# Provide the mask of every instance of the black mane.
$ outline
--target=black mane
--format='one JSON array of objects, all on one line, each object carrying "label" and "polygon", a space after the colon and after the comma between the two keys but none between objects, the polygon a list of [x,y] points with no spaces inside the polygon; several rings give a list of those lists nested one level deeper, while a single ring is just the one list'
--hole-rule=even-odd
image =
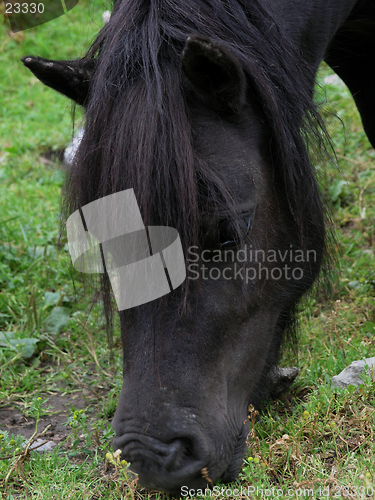
[{"label": "black mane", "polygon": [[302,246],[306,246],[312,238],[312,228],[322,226],[322,206],[308,153],[307,138],[319,136],[320,119],[313,103],[314,70],[304,63],[298,51],[269,12],[263,7],[260,0],[116,0],[111,20],[104,26],[85,57],[99,59],[90,91],[85,133],[66,189],[65,212],[69,213],[98,198],[133,187],[146,225],[168,225],[178,229],[184,248],[198,243],[201,184],[210,187],[217,205],[231,204],[228,193],[216,194],[222,188],[211,181],[195,156],[189,117],[184,96],[181,73],[181,55],[185,42],[190,35],[200,34],[220,43],[234,54],[243,68],[253,95],[262,107],[270,134],[269,153],[272,159],[276,189],[283,193]]}]

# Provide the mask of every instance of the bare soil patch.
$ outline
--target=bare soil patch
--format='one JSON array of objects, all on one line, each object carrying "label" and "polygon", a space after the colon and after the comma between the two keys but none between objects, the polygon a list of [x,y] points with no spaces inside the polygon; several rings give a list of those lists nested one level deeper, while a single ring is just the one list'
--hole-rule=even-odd
[{"label": "bare soil patch", "polygon": [[[46,391],[40,395],[48,401],[42,407],[49,409],[39,418],[38,431],[41,432],[48,424],[52,425],[45,435],[48,439],[59,443],[65,440],[71,432],[68,422],[72,407],[76,410],[85,410],[93,420],[99,415],[102,407],[102,399],[106,397],[107,390],[96,387],[91,389],[89,383],[82,385],[77,384],[73,389],[68,387],[62,382],[57,385],[56,391]],[[36,428],[36,419],[28,415],[25,406],[22,402],[15,401],[8,404],[4,404],[0,405],[0,431],[6,431],[14,435],[20,435],[28,439],[32,436]],[[88,374],[88,383],[90,377]]]}]

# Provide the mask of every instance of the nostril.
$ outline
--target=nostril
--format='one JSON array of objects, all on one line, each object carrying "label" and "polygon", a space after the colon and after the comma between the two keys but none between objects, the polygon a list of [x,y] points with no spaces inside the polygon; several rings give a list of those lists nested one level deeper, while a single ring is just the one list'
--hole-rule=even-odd
[{"label": "nostril", "polygon": [[184,444],[181,439],[176,439],[168,445],[168,450],[169,454],[165,458],[165,466],[166,470],[177,470],[183,462],[183,458],[185,454],[185,449]]},{"label": "nostril", "polygon": [[194,449],[193,444],[190,439],[182,438],[184,439],[177,439],[173,441],[169,444],[169,455],[166,459],[165,464],[166,469],[169,470],[177,471],[189,462],[195,461],[199,458],[194,456]]}]

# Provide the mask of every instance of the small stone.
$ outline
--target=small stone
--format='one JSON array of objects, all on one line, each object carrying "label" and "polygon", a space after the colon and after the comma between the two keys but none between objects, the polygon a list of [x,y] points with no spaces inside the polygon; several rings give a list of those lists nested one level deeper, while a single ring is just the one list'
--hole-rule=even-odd
[{"label": "small stone", "polygon": [[340,373],[332,378],[331,383],[331,387],[347,388],[350,385],[358,386],[364,383],[360,376],[364,374],[365,370],[373,370],[375,367],[375,357],[367,358],[368,359],[354,361],[348,366]]},{"label": "small stone", "polygon": [[102,21],[104,24],[108,23],[108,20],[109,22],[111,16],[111,12],[107,10],[108,11],[104,11],[102,15]]},{"label": "small stone", "polygon": [[77,132],[75,136],[70,143],[64,152],[63,163],[68,167],[72,166],[74,158],[83,137],[84,133],[84,129],[80,128]]},{"label": "small stone", "polygon": [[[33,449],[37,446],[42,444],[43,442],[44,444],[35,449],[35,451],[41,453],[46,452],[50,452],[58,445],[53,441],[46,441],[42,439],[37,439],[30,447],[30,451],[34,451]],[[23,444],[23,448],[25,448],[27,444]]]},{"label": "small stone", "polygon": [[332,74],[334,75],[330,75],[324,78],[323,82],[327,85],[334,85],[339,86],[343,85],[343,83],[339,76],[336,74]]}]

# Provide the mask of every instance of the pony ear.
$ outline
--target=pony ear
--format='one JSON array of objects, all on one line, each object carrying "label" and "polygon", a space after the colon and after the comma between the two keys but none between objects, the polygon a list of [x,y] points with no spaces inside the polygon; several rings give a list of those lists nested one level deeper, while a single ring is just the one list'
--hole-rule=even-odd
[{"label": "pony ear", "polygon": [[246,101],[246,79],[243,71],[238,61],[233,54],[219,44],[200,36],[192,36],[187,39],[182,55],[182,71],[192,86],[195,91],[209,101],[212,106],[229,111],[238,112],[242,109]]},{"label": "pony ear", "polygon": [[70,61],[54,61],[32,56],[27,56],[22,59],[23,64],[44,84],[61,93],[81,105],[85,105],[87,101],[90,85],[97,63],[95,59],[81,59]]}]

